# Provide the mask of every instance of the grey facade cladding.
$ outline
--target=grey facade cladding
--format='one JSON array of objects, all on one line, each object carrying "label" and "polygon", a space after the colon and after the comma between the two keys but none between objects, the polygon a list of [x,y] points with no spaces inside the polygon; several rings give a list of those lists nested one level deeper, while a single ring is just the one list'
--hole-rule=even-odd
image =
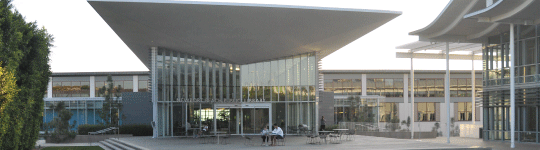
[{"label": "grey facade cladding", "polygon": [[122,113],[126,118],[121,122],[125,125],[134,124],[145,124],[150,125],[150,124],[152,120],[152,110],[151,93],[149,92],[123,92],[122,95],[123,110]]},{"label": "grey facade cladding", "polygon": [[[329,92],[319,91],[319,117],[320,117],[324,116],[326,121],[326,126],[329,126],[334,124],[335,123],[334,114],[334,94],[333,92]],[[320,125],[320,119],[322,118],[317,118],[317,122],[318,120]]]}]

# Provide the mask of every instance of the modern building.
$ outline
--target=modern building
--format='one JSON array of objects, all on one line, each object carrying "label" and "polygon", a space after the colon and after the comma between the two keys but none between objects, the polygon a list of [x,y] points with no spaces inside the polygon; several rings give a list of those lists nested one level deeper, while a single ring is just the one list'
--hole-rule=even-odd
[{"label": "modern building", "polygon": [[[99,118],[99,113],[102,109],[105,98],[97,91],[107,85],[107,76],[112,75],[113,83],[115,88],[121,87],[122,96],[119,100],[120,102],[124,101],[124,114],[129,116],[121,123],[134,124],[140,124],[144,123],[149,124],[149,122],[139,122],[134,120],[145,120],[144,115],[137,115],[132,117],[133,113],[144,109],[132,108],[139,102],[144,102],[144,100],[133,98],[133,95],[148,95],[149,84],[149,77],[148,72],[78,72],[76,73],[53,73],[50,79],[47,94],[44,99],[45,102],[43,118],[44,123],[50,122],[55,117],[59,114],[52,109],[59,102],[63,101],[66,105],[66,109],[71,111],[73,115],[70,121],[71,125],[75,120],[75,129],[82,124],[98,124],[103,123],[103,119]],[[148,116],[146,120],[150,120],[152,116]]]},{"label": "modern building", "polygon": [[354,9],[294,6],[229,3],[153,0],[89,0],[88,2],[123,41],[146,66],[150,71],[149,87],[151,92],[152,122],[154,126],[154,137],[167,137],[184,135],[190,131],[186,127],[188,122],[193,128],[207,123],[213,131],[224,131],[234,134],[257,134],[264,125],[277,123],[288,134],[297,134],[297,125],[305,125],[310,130],[316,130],[318,126],[318,112],[319,92],[322,80],[319,76],[319,60],[400,15],[401,12]]},{"label": "modern building", "polygon": [[[415,70],[414,87],[415,98],[414,107],[411,111],[410,87],[410,70],[320,70],[324,77],[324,91],[333,93],[332,103],[321,102],[320,107],[319,114],[326,117],[327,121],[342,125],[347,122],[354,122],[354,124],[365,123],[372,124],[378,126],[381,131],[390,130],[387,125],[389,123],[399,124],[400,129],[408,129],[405,125],[401,125],[400,123],[414,117],[416,132],[431,132],[436,123],[442,124],[447,113],[443,110],[447,107],[444,101],[444,70]],[[450,81],[450,117],[454,119],[454,126],[453,130],[455,135],[459,135],[459,128],[460,124],[482,124],[482,111],[478,107],[473,113],[471,95],[482,90],[482,84],[481,71],[475,71],[478,78],[473,78],[471,71],[457,70],[452,70]],[[364,105],[353,101],[356,97],[367,100],[372,99],[374,103]],[[472,91],[472,80],[475,80],[475,91]],[[442,127],[436,131],[443,132]],[[479,99],[481,94],[476,94]],[[365,109],[369,109],[366,114]],[[478,137],[478,133],[474,136]]]},{"label": "modern building", "polygon": [[[539,122],[540,117],[538,109],[540,105],[538,95],[540,94],[539,65],[540,61],[539,57],[540,23],[539,1],[527,0],[452,0],[433,22],[424,28],[408,33],[412,35],[419,35],[419,42],[408,44],[410,51],[406,54],[398,54],[398,57],[417,58],[432,58],[461,59],[466,58],[483,60],[483,96],[481,102],[483,113],[483,140],[492,140],[511,141],[511,147],[514,147],[514,141],[540,143]],[[426,54],[424,50],[434,50],[444,50],[437,54]]]}]

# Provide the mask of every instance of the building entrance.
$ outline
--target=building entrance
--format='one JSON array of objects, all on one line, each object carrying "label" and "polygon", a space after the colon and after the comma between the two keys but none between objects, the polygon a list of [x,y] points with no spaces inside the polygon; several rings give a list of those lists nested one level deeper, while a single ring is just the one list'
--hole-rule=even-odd
[{"label": "building entrance", "polygon": [[228,132],[232,134],[259,134],[263,127],[272,124],[271,119],[271,103],[240,103],[236,104],[215,104],[215,108],[218,110],[224,110],[222,112],[228,112],[230,113],[215,114],[220,115],[225,119],[220,121],[216,121],[216,126],[218,131]]}]

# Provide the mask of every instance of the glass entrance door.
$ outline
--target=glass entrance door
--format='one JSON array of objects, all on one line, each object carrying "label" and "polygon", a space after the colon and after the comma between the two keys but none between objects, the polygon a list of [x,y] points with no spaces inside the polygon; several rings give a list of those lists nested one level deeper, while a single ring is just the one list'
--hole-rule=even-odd
[{"label": "glass entrance door", "polygon": [[264,126],[268,126],[269,120],[269,109],[267,108],[242,108],[242,116],[243,122],[242,127],[244,135],[245,134],[256,134],[260,133]]},{"label": "glass entrance door", "polygon": [[218,113],[216,119],[217,127],[216,125],[218,131],[225,131],[231,134],[259,134],[264,126],[270,126],[270,119],[272,114],[270,114],[271,110],[271,103],[243,103],[241,104],[216,104],[215,107]]}]

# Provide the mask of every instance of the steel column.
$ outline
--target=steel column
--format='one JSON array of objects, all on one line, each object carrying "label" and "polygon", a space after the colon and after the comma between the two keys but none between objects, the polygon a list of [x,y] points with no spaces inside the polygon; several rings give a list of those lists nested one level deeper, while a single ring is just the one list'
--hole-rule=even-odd
[{"label": "steel column", "polygon": [[511,146],[509,147],[514,148],[515,146],[515,67],[514,69],[515,64],[515,60],[514,43],[514,24],[510,24],[510,47],[511,63],[509,67],[510,67],[510,118],[511,138]]},{"label": "steel column", "polygon": [[[472,108],[472,124],[474,125],[476,123],[475,120],[476,115],[475,110],[476,112],[475,105],[475,99],[476,95],[475,90],[475,76],[474,63],[474,59],[471,60],[472,64],[471,75],[471,88],[472,86],[471,90],[472,96],[471,95],[472,106],[471,104]],[[473,51],[472,56],[474,58],[474,53]]]},{"label": "steel column", "polygon": [[450,81],[449,62],[449,55],[450,57],[449,50],[449,44],[450,43],[446,42],[446,65],[445,84],[445,103],[447,107],[447,120],[446,124],[447,128],[447,143],[450,143],[450,105],[449,100],[450,102],[450,92],[449,87]]},{"label": "steel column", "polygon": [[414,135],[415,127],[414,125],[415,119],[414,115],[415,117],[414,103],[415,105],[414,98],[415,97],[414,90],[414,72],[413,63],[413,59],[411,56],[411,70],[410,72],[411,76],[410,81],[411,89],[410,87],[411,95],[411,108],[410,106],[411,114],[411,139],[414,139]]}]

